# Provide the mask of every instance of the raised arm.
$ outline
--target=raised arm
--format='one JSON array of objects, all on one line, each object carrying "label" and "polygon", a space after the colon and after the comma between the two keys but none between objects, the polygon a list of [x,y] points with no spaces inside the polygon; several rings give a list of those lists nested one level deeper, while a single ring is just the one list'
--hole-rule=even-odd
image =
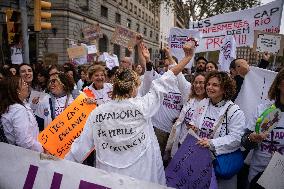
[{"label": "raised arm", "polygon": [[176,65],[172,68],[171,69],[172,72],[176,75],[178,75],[181,71],[182,73],[182,71],[192,58],[194,54],[194,45],[191,43],[186,43],[183,48],[185,55],[185,57]]}]

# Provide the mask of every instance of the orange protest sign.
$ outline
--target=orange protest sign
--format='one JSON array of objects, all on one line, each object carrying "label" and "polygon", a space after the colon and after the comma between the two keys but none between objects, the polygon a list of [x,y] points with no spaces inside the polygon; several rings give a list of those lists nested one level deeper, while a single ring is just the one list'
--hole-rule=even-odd
[{"label": "orange protest sign", "polygon": [[55,119],[39,134],[38,139],[42,145],[48,152],[57,157],[62,158],[69,152],[71,146],[75,139],[79,137],[83,129],[87,119],[90,113],[96,108],[96,104],[86,104],[86,94],[81,94]]}]

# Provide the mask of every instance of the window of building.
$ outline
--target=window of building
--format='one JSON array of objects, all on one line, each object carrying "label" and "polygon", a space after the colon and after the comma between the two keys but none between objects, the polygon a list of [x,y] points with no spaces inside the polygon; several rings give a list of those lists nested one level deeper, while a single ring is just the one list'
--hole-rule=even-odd
[{"label": "window of building", "polygon": [[139,9],[138,12],[138,16],[141,17],[141,9]]},{"label": "window of building", "polygon": [[114,44],[113,49],[114,54],[117,55],[119,61],[120,59],[120,46],[116,44]]},{"label": "window of building", "polygon": [[133,4],[134,3],[130,2],[130,9],[131,13],[133,10]]},{"label": "window of building", "polygon": [[145,14],[145,19],[147,23],[148,21],[148,16],[149,15]]},{"label": "window of building", "polygon": [[159,36],[157,32],[156,37],[156,41],[160,40],[159,39]]},{"label": "window of building", "polygon": [[144,12],[142,10],[142,19],[144,19]]},{"label": "window of building", "polygon": [[115,22],[119,24],[121,24],[121,15],[118,13],[116,13],[115,16]]},{"label": "window of building", "polygon": [[108,8],[104,6],[101,6],[101,16],[107,18],[108,16]]},{"label": "window of building", "polygon": [[150,32],[150,38],[152,38],[152,36],[153,32],[151,30]]},{"label": "window of building", "polygon": [[125,47],[125,55],[126,57],[130,57],[130,52],[127,47],[126,49]]},{"label": "window of building", "polygon": [[99,51],[102,52],[108,52],[108,40],[106,36],[104,35],[103,34],[103,38],[99,38]]},{"label": "window of building", "polygon": [[139,32],[140,32],[140,24],[137,23],[136,26],[136,31]]},{"label": "window of building", "polygon": [[131,21],[132,20],[128,19],[127,20],[126,26],[129,28],[131,28]]},{"label": "window of building", "polygon": [[160,27],[159,26],[158,21],[156,21],[156,28]]},{"label": "window of building", "polygon": [[137,14],[137,6],[135,4],[134,9],[134,14]]},{"label": "window of building", "polygon": [[128,0],[125,0],[125,7],[127,10],[128,6]]},{"label": "window of building", "polygon": [[147,33],[147,29],[148,28],[144,27],[144,32],[143,33],[146,37]]}]

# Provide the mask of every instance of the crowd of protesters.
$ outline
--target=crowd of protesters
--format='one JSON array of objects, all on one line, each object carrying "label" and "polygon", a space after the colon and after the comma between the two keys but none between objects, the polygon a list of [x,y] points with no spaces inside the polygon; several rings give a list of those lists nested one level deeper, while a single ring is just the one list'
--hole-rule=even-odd
[{"label": "crowd of protesters", "polygon": [[[96,103],[98,107],[90,114],[80,137],[74,141],[70,151],[64,158],[81,163],[86,159],[86,155],[95,147],[94,162],[88,164],[98,168],[165,185],[166,183],[164,168],[175,154],[190,130],[200,137],[198,144],[202,147],[207,148],[215,155],[227,154],[238,150],[243,146],[247,150],[254,149],[249,170],[244,174],[249,175],[246,183],[246,177],[238,177],[237,174],[227,179],[217,177],[218,188],[263,188],[255,182],[263,173],[275,150],[283,155],[284,138],[279,139],[274,150],[262,151],[261,146],[273,141],[273,133],[284,128],[281,124],[284,118],[279,120],[279,124],[269,133],[256,133],[254,127],[258,119],[266,109],[273,105],[284,112],[284,70],[280,70],[271,87],[268,95],[272,103],[260,105],[256,109],[254,120],[250,120],[249,125],[246,125],[246,115],[234,102],[240,90],[246,75],[249,71],[249,65],[246,60],[240,58],[233,60],[230,66],[230,73],[218,71],[218,64],[203,57],[197,57],[194,72],[187,72],[187,78],[183,72],[185,67],[194,55],[194,46],[188,43],[184,47],[185,56],[179,63],[171,54],[169,49],[165,47],[164,70],[155,70],[148,49],[141,39],[137,44],[138,48],[139,64],[130,57],[123,57],[120,61],[120,66],[111,69],[106,68],[105,64],[100,62],[78,66],[68,63],[61,65],[56,64],[52,65],[39,64],[4,65],[0,70],[0,103],[1,125],[0,130],[7,143],[40,152],[48,153],[37,140],[37,135],[68,107],[78,95],[86,90],[94,94],[94,98],[88,97],[88,103]],[[127,119],[117,118],[98,120],[97,116],[106,112],[115,112],[131,112]],[[102,136],[102,130],[124,129],[129,135],[121,135],[116,137],[106,134]],[[262,68],[267,68],[269,57],[266,53],[258,66]],[[132,143],[131,150],[122,145],[128,142]],[[139,144],[134,145],[133,138],[139,137]],[[114,146],[119,147],[120,151],[113,151]]]}]

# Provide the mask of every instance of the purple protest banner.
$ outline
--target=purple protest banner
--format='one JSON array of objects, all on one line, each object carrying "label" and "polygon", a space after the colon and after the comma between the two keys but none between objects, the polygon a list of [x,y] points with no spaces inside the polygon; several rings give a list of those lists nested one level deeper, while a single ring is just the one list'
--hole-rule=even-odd
[{"label": "purple protest banner", "polygon": [[165,171],[167,182],[167,186],[179,189],[215,189],[217,186],[215,178],[211,179],[212,176],[215,177],[212,173],[212,162],[211,155],[208,149],[203,148],[196,144],[197,139],[190,135],[189,134],[173,158],[168,166]]}]

